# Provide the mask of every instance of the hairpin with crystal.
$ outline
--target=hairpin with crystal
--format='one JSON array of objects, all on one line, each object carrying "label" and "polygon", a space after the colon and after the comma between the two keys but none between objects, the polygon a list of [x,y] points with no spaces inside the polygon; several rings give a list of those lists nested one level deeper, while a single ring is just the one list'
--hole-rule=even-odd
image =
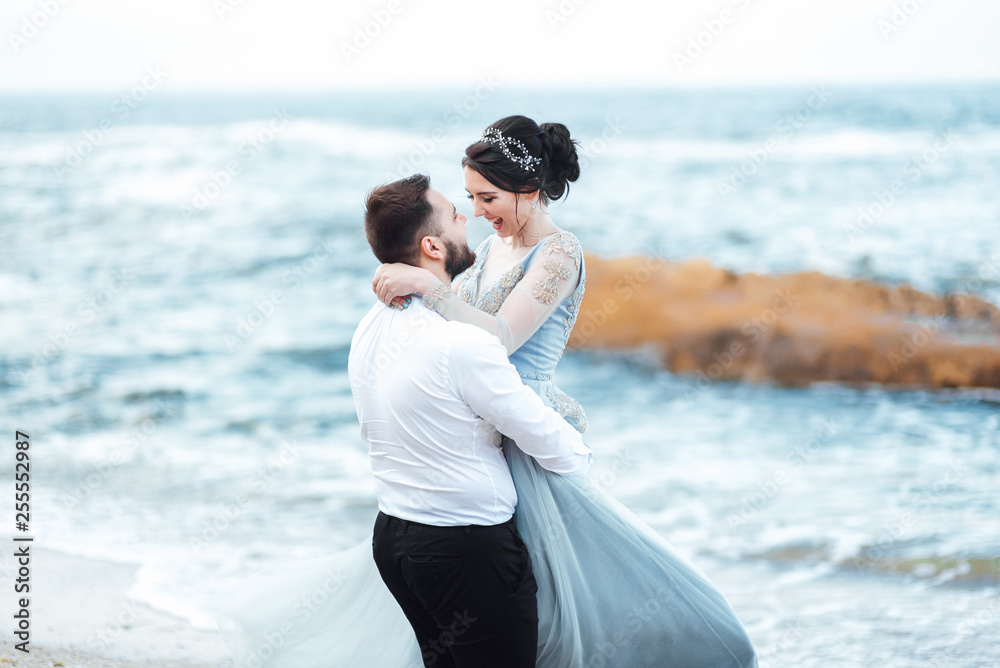
[{"label": "hairpin with crystal", "polygon": [[[477,143],[485,143],[497,145],[505,155],[507,157],[526,171],[532,171],[536,166],[542,162],[541,158],[531,156],[529,151],[523,143],[512,137],[505,137],[499,129],[490,127],[485,130],[477,141]],[[511,150],[510,145],[517,149],[522,153],[521,157],[516,157]]]}]

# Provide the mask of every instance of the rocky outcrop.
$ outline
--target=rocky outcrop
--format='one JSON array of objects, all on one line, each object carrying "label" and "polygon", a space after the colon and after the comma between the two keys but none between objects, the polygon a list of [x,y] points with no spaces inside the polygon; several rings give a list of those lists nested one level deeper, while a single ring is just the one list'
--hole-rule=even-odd
[{"label": "rocky outcrop", "polygon": [[661,352],[664,365],[672,371],[712,379],[774,380],[786,384],[803,384],[815,381],[872,382],[895,385],[1000,387],[1000,308],[971,294],[936,296],[905,286],[888,286],[866,281],[837,278],[814,272],[779,275],[735,274],[700,259],[674,263],[653,258],[633,257],[606,260],[586,255],[587,287],[569,344],[573,348],[627,348],[651,344]]}]

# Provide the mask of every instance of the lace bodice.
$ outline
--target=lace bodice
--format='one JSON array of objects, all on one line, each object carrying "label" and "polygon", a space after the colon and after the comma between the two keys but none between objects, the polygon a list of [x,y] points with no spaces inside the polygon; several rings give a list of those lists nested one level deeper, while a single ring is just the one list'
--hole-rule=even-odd
[{"label": "lace bodice", "polygon": [[512,362],[525,382],[531,386],[577,429],[584,431],[587,423],[583,409],[575,400],[560,391],[552,381],[554,371],[563,354],[578,313],[585,288],[585,271],[581,246],[576,236],[564,230],[548,236],[537,244],[519,261],[504,271],[488,285],[482,282],[483,268],[495,235],[488,237],[477,249],[476,262],[453,282],[454,293],[433,295],[429,304],[447,318],[474,324],[495,334],[507,348]]}]

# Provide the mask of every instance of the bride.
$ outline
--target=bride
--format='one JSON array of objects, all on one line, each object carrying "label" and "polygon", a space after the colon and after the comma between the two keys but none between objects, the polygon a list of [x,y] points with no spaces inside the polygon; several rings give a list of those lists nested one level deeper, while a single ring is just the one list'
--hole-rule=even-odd
[{"label": "bride", "polygon": [[[551,475],[505,438],[503,446],[517,493],[516,528],[529,549],[536,581],[539,625],[537,663],[540,668],[663,667],[748,668],[758,666],[755,651],[733,609],[708,579],[644,522],[586,478]],[[444,317],[476,325],[499,337],[524,382],[580,432],[587,428],[583,407],[556,386],[552,377],[577,317],[585,286],[584,256],[576,236],[554,225],[547,204],[562,197],[580,172],[575,144],[565,126],[513,115],[495,122],[466,151],[462,162],[466,187],[476,216],[485,218],[496,231],[477,248],[475,263],[447,288],[426,270],[403,264],[382,265],[372,284],[381,301],[404,309],[414,293]],[[240,666],[415,668],[424,665],[413,632],[376,570],[368,542],[349,550],[262,571],[216,608],[218,620]]]}]

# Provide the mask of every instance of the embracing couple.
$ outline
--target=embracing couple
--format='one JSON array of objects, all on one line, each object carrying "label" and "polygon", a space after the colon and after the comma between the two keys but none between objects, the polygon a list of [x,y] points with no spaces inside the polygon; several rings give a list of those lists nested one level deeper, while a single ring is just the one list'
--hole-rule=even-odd
[{"label": "embracing couple", "polygon": [[380,300],[362,321],[352,342],[349,372],[363,437],[368,444],[379,504],[372,545],[379,574],[412,626],[425,666],[456,666],[462,668],[700,666],[715,668],[756,666],[755,652],[731,607],[708,580],[644,523],[585,478],[593,454],[580,437],[587,424],[583,408],[554,384],[553,375],[577,316],[585,285],[582,250],[576,237],[556,226],[547,209],[580,174],[575,146],[566,127],[514,116],[496,122],[468,147],[462,161],[465,184],[476,217],[486,218],[495,231],[473,254],[466,242],[466,218],[421,175],[374,188],[366,202],[365,230],[374,254],[382,263],[372,284]]},{"label": "embracing couple", "polygon": [[584,258],[577,237],[555,225],[547,205],[563,196],[580,172],[575,144],[565,126],[513,115],[496,122],[466,149],[462,162],[465,185],[476,217],[486,219],[495,231],[472,253],[466,241],[466,218],[421,175],[376,187],[366,199],[365,232],[380,265],[372,284],[379,300],[359,324],[352,342],[348,368],[353,396],[374,477],[379,509],[370,543],[260,574],[229,607],[244,632],[236,650],[238,666],[413,668],[421,666],[472,668],[627,668],[656,667],[749,668],[757,666],[756,653],[732,607],[707,578],[649,526],[586,477],[593,453],[580,437],[588,422],[581,405],[558,388],[552,378],[579,312],[585,286]]}]

